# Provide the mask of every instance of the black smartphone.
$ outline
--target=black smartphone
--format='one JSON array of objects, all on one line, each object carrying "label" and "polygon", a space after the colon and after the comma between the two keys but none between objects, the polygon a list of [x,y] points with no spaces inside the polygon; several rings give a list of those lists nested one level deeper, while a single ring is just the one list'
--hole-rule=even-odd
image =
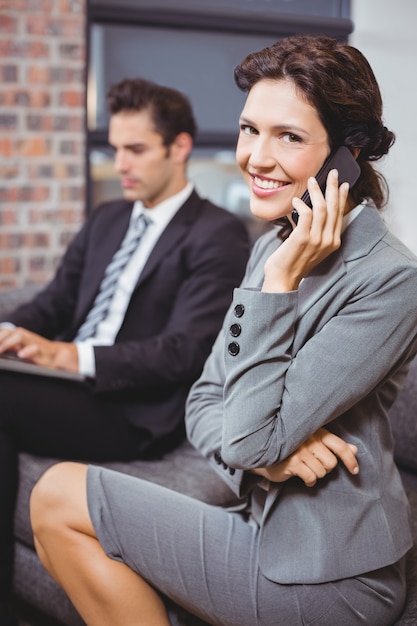
[{"label": "black smartphone", "polygon": [[[341,146],[332,151],[316,175],[316,179],[323,193],[325,192],[327,176],[330,170],[337,169],[339,174],[339,185],[347,181],[351,188],[360,176],[361,169],[351,152],[346,146]],[[311,208],[312,206],[309,192],[306,190],[301,199]],[[298,221],[298,213],[294,208],[292,214],[292,219],[296,224]]]}]

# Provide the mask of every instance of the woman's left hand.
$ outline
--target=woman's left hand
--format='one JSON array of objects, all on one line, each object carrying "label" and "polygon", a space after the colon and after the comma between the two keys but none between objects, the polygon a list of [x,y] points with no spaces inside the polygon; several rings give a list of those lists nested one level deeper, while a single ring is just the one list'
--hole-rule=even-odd
[{"label": "woman's left hand", "polygon": [[318,480],[330,473],[337,466],[339,458],[351,474],[356,475],[360,471],[356,458],[357,446],[347,443],[341,438],[321,427],[315,434],[311,436],[292,454],[285,460],[268,467],[255,469],[251,472],[262,476],[273,482],[284,482],[293,477],[298,477],[309,487],[314,486]]},{"label": "woman's left hand", "polygon": [[328,173],[325,195],[324,197],[315,178],[310,178],[308,182],[308,189],[312,203],[312,210],[299,198],[293,198],[293,205],[299,215],[298,223],[288,238],[266,261],[264,271],[264,280],[262,291],[267,292],[285,292],[296,290],[300,282],[315,266],[340,247],[342,222],[349,190],[349,183],[343,183],[339,188],[337,170],[332,170]]}]

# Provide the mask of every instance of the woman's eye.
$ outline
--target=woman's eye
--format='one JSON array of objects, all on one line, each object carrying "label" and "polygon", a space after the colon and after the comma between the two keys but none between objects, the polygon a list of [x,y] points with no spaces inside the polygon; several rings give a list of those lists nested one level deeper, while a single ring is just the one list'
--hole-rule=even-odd
[{"label": "woman's eye", "polygon": [[255,128],[251,126],[243,124],[240,126],[241,132],[242,132],[247,135],[252,135],[257,134],[257,132]]},{"label": "woman's eye", "polygon": [[289,143],[298,143],[302,140],[297,135],[290,133],[284,133],[282,136],[285,141]]}]

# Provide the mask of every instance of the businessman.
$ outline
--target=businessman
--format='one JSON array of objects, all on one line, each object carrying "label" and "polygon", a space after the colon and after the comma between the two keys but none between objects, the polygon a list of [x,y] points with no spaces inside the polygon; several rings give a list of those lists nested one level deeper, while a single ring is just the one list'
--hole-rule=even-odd
[{"label": "businessman", "polygon": [[114,150],[114,163],[121,180],[123,199],[108,202],[93,210],[67,250],[53,280],[34,300],[16,310],[0,327],[0,353],[8,352],[57,373],[65,372],[83,375],[83,380],[0,371],[1,416],[0,429],[0,612],[9,600],[12,566],[12,524],[17,482],[17,453],[23,450],[37,455],[104,461],[155,457],[178,445],[184,436],[184,405],[189,388],[201,372],[236,286],[241,281],[250,249],[245,225],[236,217],[199,196],[187,178],[187,164],[196,130],[192,109],[187,98],[178,91],[139,79],[125,80],[111,87],[107,96],[110,114],[109,141]]}]

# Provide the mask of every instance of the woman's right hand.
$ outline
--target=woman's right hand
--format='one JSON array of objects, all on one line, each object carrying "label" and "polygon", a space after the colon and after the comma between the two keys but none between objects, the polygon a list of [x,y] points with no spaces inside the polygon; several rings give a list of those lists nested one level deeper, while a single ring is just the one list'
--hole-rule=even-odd
[{"label": "woman's right hand", "polygon": [[310,178],[308,182],[308,189],[312,203],[313,209],[309,208],[300,198],[293,198],[293,204],[299,215],[298,224],[290,235],[266,261],[264,271],[264,282],[261,291],[273,293],[287,292],[298,289],[299,283],[311,270],[328,256],[340,247],[341,239],[342,222],[349,191],[349,183],[344,183],[339,186],[337,170],[333,169],[328,174],[325,194],[325,198],[315,178]]},{"label": "woman's right hand", "polygon": [[339,458],[351,474],[356,475],[360,471],[356,458],[357,448],[354,444],[349,444],[339,437],[321,427],[315,434],[311,436],[292,454],[285,460],[268,467],[255,469],[251,472],[261,476],[273,482],[284,482],[293,477],[298,477],[309,487],[314,486],[319,478],[323,478],[337,466]]}]

